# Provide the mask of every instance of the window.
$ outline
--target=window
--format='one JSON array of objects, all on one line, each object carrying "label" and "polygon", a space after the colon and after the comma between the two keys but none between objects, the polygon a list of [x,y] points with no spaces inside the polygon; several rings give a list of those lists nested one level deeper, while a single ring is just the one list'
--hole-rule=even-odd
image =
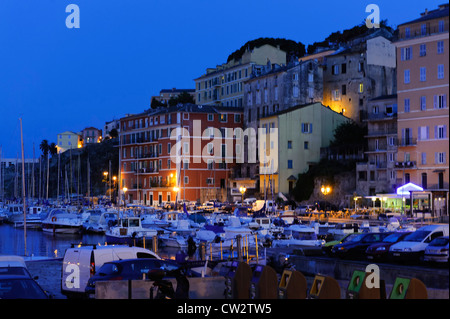
[{"label": "window", "polygon": [[292,160],[288,160],[287,164],[288,168],[288,169],[292,169],[293,167],[293,161]]},{"label": "window", "polygon": [[421,154],[421,164],[424,165],[426,164],[426,154],[427,153],[423,152]]},{"label": "window", "polygon": [[207,178],[206,181],[207,184],[210,185],[214,184],[214,178]]},{"label": "window", "polygon": [[427,27],[426,29],[426,24],[422,24],[421,27],[421,35],[426,35]]},{"label": "window", "polygon": [[189,177],[188,176],[184,176],[184,184],[189,184]]},{"label": "window", "polygon": [[277,101],[278,101],[278,87],[275,87],[274,90],[274,100]]},{"label": "window", "polygon": [[444,164],[446,161],[446,157],[445,159],[446,155],[445,152],[438,152],[436,153],[435,154],[435,164]]},{"label": "window", "polygon": [[332,97],[333,101],[339,101],[340,99],[340,93],[338,89],[334,90],[332,92]]},{"label": "window", "polygon": [[438,41],[437,44],[437,53],[439,54],[443,54],[444,52],[444,41]]},{"label": "window", "polygon": [[425,189],[427,188],[427,173],[423,173],[421,174],[422,176],[422,188]]},{"label": "window", "polygon": [[364,89],[363,83],[360,83],[359,86],[359,93],[363,93]]},{"label": "window", "polygon": [[171,167],[171,161],[169,158],[167,161],[167,169],[170,169]]},{"label": "window", "polygon": [[288,149],[292,149],[292,141],[287,141],[287,147]]},{"label": "window", "polygon": [[412,58],[412,47],[404,47],[406,48],[401,48],[401,59],[402,61],[411,60]]},{"label": "window", "polygon": [[420,56],[423,57],[421,56],[426,56],[426,44],[421,44],[420,47]]},{"label": "window", "polygon": [[344,74],[346,73],[346,63],[342,63],[344,64],[341,64],[341,73]]},{"label": "window", "polygon": [[426,67],[420,67],[420,81],[426,81]]},{"label": "window", "polygon": [[405,38],[409,38],[410,36],[410,29],[411,28],[407,27],[405,29]]},{"label": "window", "polygon": [[308,76],[308,82],[310,82],[310,83],[314,81],[314,74],[313,73],[309,73]]},{"label": "window", "polygon": [[437,125],[439,126],[435,126],[435,139],[445,139],[446,137],[446,125]]},{"label": "window", "polygon": [[298,97],[299,95],[299,90],[298,86],[294,85],[293,88],[293,97]]},{"label": "window", "polygon": [[404,99],[404,111],[405,113],[410,112],[410,99],[408,98],[406,99]]},{"label": "window", "polygon": [[410,174],[409,173],[405,173],[404,177],[405,181],[404,180],[405,184],[410,182]]},{"label": "window", "polygon": [[442,20],[441,19],[438,23],[438,28],[439,32],[444,32],[444,21]]},{"label": "window", "polygon": [[421,96],[420,99],[420,108],[422,111],[426,110],[426,96]]},{"label": "window", "polygon": [[209,121],[213,121],[214,119],[214,114],[208,114],[207,120]]},{"label": "window", "polygon": [[405,84],[410,83],[410,70],[408,69],[406,70],[404,70],[404,82]]},{"label": "window", "polygon": [[304,148],[305,150],[309,149],[309,142],[308,141],[304,141]]},{"label": "window", "polygon": [[435,109],[439,109],[446,108],[447,107],[446,102],[446,94],[442,95],[434,95],[434,107]]},{"label": "window", "polygon": [[188,170],[189,168],[189,160],[183,160],[183,168],[184,170]]},{"label": "window", "polygon": [[220,114],[220,118],[219,116],[220,119],[220,122],[227,122],[227,114]]},{"label": "window", "polygon": [[346,85],[344,85],[346,84],[342,85],[341,89],[342,95],[346,95]]},{"label": "window", "polygon": [[301,127],[302,133],[306,133],[311,134],[312,132],[312,123],[301,123]]},{"label": "window", "polygon": [[339,73],[339,65],[333,65],[332,68],[332,74],[334,75],[338,75]]},{"label": "window", "polygon": [[429,138],[429,127],[427,126],[419,126],[418,129],[418,140],[428,140]]},{"label": "window", "polygon": [[438,67],[437,78],[439,79],[443,79],[444,77],[444,66],[443,64],[439,64]]},{"label": "window", "polygon": [[189,144],[188,142],[184,142],[183,147],[183,154],[189,154]]},{"label": "window", "polygon": [[234,117],[234,122],[236,123],[240,123],[241,121],[241,114],[235,114]]}]

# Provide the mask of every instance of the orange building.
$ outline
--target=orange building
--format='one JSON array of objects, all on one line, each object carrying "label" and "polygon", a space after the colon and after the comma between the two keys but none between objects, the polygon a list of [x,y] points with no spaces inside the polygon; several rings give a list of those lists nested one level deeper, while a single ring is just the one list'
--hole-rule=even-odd
[{"label": "orange building", "polygon": [[167,108],[151,109],[140,114],[132,115],[120,119],[120,185],[122,200],[125,199],[127,203],[135,203],[153,206],[166,202],[173,202],[177,200],[198,201],[202,202],[213,199],[225,200],[227,196],[228,177],[232,175],[236,160],[236,154],[242,152],[241,148],[236,146],[236,129],[242,130],[242,108],[205,105],[185,104]]},{"label": "orange building", "polygon": [[418,185],[433,194],[431,206],[436,214],[448,214],[449,164],[449,134],[448,130],[449,118],[448,98],[449,80],[449,4],[443,4],[438,9],[422,13],[420,18],[397,26],[399,30],[398,40],[395,44],[397,60],[398,146],[397,161],[397,184],[401,185],[410,182]]}]

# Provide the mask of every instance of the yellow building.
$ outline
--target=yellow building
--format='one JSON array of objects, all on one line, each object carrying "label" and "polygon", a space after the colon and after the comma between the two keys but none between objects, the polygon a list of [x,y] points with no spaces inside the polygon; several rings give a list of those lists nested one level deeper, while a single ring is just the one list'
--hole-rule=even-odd
[{"label": "yellow building", "polygon": [[58,153],[60,153],[65,152],[65,151],[70,149],[79,148],[82,146],[81,141],[81,136],[76,133],[70,131],[66,131],[57,135],[57,147]]},{"label": "yellow building", "polygon": [[334,131],[340,125],[350,120],[340,113],[334,111],[320,103],[313,103],[293,107],[269,116],[260,119],[259,146],[259,158],[260,190],[263,194],[266,188],[266,192],[289,194],[295,186],[298,174],[307,172],[310,166],[320,161],[320,149],[329,146],[330,142],[334,137]]}]

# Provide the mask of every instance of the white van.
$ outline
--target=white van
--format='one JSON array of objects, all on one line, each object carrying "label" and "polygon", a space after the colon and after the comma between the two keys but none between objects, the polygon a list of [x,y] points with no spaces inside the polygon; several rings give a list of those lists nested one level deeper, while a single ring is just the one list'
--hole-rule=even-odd
[{"label": "white van", "polygon": [[79,246],[68,248],[65,253],[63,260],[62,270],[61,293],[69,298],[74,297],[85,297],[85,288],[90,277],[95,274],[95,271],[101,267],[106,262],[123,259],[146,258],[151,258],[162,259],[152,251],[141,247],[133,247],[121,245],[105,246],[87,245],[85,246]]},{"label": "white van", "polygon": [[428,225],[420,228],[414,232],[408,235],[401,241],[391,246],[389,250],[389,257],[394,260],[421,260],[423,257],[425,249],[432,240],[438,237],[445,236],[449,236],[449,225]]}]

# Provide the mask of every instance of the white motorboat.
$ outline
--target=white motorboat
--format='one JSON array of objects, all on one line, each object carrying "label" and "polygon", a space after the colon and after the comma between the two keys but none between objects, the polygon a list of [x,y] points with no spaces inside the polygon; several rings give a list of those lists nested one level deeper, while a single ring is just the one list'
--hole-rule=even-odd
[{"label": "white motorboat", "polygon": [[304,246],[321,247],[325,242],[325,240],[320,240],[318,239],[314,228],[303,225],[296,224],[292,225],[285,229],[285,233],[288,237],[285,239],[274,239],[272,242],[272,247],[283,247],[300,246]]},{"label": "white motorboat", "polygon": [[117,224],[118,220],[118,214],[113,212],[101,210],[90,210],[90,215],[87,221],[83,225],[83,231],[87,232],[98,233],[104,233],[111,227]]},{"label": "white motorboat", "polygon": [[187,236],[180,235],[175,232],[173,232],[169,233],[160,234],[157,239],[161,242],[162,246],[168,247],[183,248],[187,247],[188,243]]},{"label": "white motorboat", "polygon": [[141,221],[140,217],[125,217],[119,221],[119,225],[111,227],[109,230],[105,232],[106,240],[109,244],[128,244],[132,245],[143,241],[147,239],[150,240],[158,234],[158,230],[151,228],[146,228],[142,227]]},{"label": "white motorboat", "polygon": [[74,212],[70,212],[69,210],[61,208],[57,208],[52,210],[51,210],[47,217],[42,222],[42,229],[44,232],[64,234],[70,234],[79,233],[86,218],[80,214]]}]

